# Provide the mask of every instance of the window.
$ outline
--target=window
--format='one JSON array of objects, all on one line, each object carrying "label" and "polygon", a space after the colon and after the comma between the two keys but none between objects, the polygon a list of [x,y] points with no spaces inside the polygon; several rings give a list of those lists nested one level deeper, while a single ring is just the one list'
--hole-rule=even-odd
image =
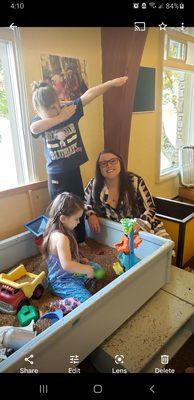
[{"label": "window", "polygon": [[168,59],[175,59],[184,62],[186,61],[187,49],[187,45],[185,42],[178,40],[173,39],[169,37],[168,48],[168,56],[167,54]]},{"label": "window", "polygon": [[[178,137],[178,132],[180,132],[181,126],[181,120],[183,113],[183,100],[179,95],[179,91],[181,87],[181,83],[184,79],[184,74],[174,70],[169,69],[165,69],[163,75],[163,85],[162,108],[162,141],[161,164],[161,173],[169,172],[169,169],[173,169],[178,167],[177,141]],[[177,125],[179,120],[179,126]]]},{"label": "window", "polygon": [[12,41],[0,39],[0,172],[0,191],[15,187],[32,182],[34,179],[34,175],[31,145],[31,139],[29,133],[29,125],[28,110],[26,109],[25,92],[25,88],[20,60],[18,50],[18,39],[16,35]]},{"label": "window", "polygon": [[163,86],[162,109],[162,130],[161,163],[161,174],[163,174],[178,168],[179,162],[179,149],[184,145],[194,144],[194,125],[192,121],[194,120],[194,72],[185,71],[166,68],[165,67],[163,75]]},{"label": "window", "polygon": [[[187,67],[187,63],[180,65],[180,61],[181,56],[184,52],[181,44],[174,50],[178,59],[173,61],[175,67],[168,66],[168,57],[163,70],[162,108],[162,124],[161,147],[160,172],[160,176],[175,172],[178,172],[179,166],[179,151],[182,146],[194,144],[194,126],[193,122],[194,118],[194,67],[191,66]],[[172,50],[170,40],[166,40],[166,45],[168,45],[168,49],[164,49],[169,55]],[[178,40],[174,41],[178,43],[182,43]]]},{"label": "window", "polygon": [[170,32],[171,29],[172,33],[174,31],[180,32],[183,35],[189,35],[194,37],[194,27],[184,27],[184,23],[183,25],[182,23],[183,26],[179,27],[170,27],[168,28]]}]

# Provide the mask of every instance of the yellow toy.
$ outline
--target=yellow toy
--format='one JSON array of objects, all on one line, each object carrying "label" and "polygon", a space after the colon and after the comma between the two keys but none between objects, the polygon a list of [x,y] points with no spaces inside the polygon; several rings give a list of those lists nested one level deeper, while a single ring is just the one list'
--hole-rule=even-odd
[{"label": "yellow toy", "polygon": [[0,276],[0,284],[6,285],[15,289],[22,290],[25,295],[27,298],[31,298],[32,296],[37,298],[41,297],[40,292],[43,293],[44,289],[42,285],[42,282],[45,276],[45,272],[43,271],[39,274],[37,275],[29,272],[25,269],[24,265],[21,264],[16,268],[8,273],[1,273]]},{"label": "yellow toy", "polygon": [[113,265],[113,270],[115,271],[116,275],[121,275],[124,271],[122,267],[119,262],[115,262]]}]

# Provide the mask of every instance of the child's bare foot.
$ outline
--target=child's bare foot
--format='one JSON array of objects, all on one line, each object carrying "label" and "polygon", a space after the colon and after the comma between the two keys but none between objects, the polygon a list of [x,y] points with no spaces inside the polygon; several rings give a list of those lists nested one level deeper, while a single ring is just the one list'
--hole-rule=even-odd
[{"label": "child's bare foot", "polygon": [[194,367],[190,367],[186,368],[185,372],[188,373],[194,373]]},{"label": "child's bare foot", "polygon": [[83,264],[88,264],[89,262],[89,260],[85,257],[81,257],[80,262]]},{"label": "child's bare foot", "polygon": [[87,245],[85,241],[84,241],[80,243],[78,243],[79,248],[80,247],[86,247],[86,245]]}]

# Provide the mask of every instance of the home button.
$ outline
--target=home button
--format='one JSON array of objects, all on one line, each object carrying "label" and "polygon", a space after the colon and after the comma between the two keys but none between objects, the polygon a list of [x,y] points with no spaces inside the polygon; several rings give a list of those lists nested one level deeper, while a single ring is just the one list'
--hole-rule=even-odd
[{"label": "home button", "polygon": [[97,394],[103,393],[102,392],[103,390],[102,385],[98,384],[97,384],[93,386],[93,392]]}]

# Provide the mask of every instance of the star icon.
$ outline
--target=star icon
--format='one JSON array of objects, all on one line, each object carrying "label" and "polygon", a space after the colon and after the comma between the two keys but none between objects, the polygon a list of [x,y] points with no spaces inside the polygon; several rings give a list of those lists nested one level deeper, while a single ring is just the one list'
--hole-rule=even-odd
[{"label": "star icon", "polygon": [[158,25],[161,31],[162,30],[166,30],[167,24],[166,25],[163,21],[162,23]]}]

